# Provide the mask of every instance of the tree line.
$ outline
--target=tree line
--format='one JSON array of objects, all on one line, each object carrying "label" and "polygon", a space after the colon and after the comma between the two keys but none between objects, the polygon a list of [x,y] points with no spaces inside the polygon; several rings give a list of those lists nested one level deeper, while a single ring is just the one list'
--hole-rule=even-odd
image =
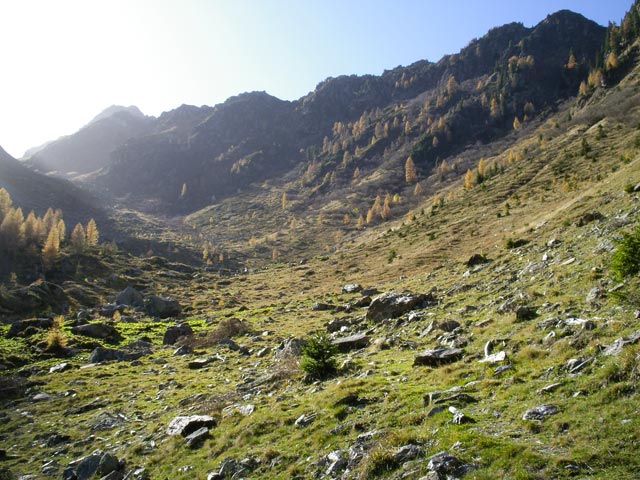
[{"label": "tree line", "polygon": [[55,209],[50,208],[41,216],[36,215],[32,209],[25,218],[23,211],[20,207],[14,206],[10,195],[4,188],[0,188],[0,250],[15,261],[22,258],[40,261],[45,269],[51,269],[61,254],[61,247],[67,245],[72,253],[81,254],[96,246],[99,240],[99,233],[95,220],[91,219],[84,225],[77,223],[68,236],[61,209]]}]

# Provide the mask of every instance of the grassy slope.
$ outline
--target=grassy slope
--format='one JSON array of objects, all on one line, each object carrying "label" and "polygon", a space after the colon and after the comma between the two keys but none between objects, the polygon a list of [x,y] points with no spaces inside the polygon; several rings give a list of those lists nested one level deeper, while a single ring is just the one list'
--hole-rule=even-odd
[{"label": "grassy slope", "polygon": [[[444,204],[431,212],[431,203],[408,224],[397,222],[369,230],[328,257],[314,257],[303,265],[278,265],[224,282],[204,271],[197,279],[147,274],[155,292],[175,295],[188,307],[187,320],[199,332],[213,329],[203,320],[219,321],[228,317],[246,318],[255,333],[235,339],[253,351],[248,357],[218,345],[198,349],[203,356],[218,352],[227,359],[195,372],[187,368],[188,358],[171,356],[172,348],[159,347],[137,365],[115,363],[32,377],[47,382],[40,388],[54,396],[49,402],[4,402],[0,434],[9,458],[2,463],[16,472],[39,474],[44,461],[55,460],[61,465],[96,448],[107,449],[132,465],[144,465],[152,478],[203,478],[226,458],[257,457],[261,464],[248,478],[307,477],[323,469],[312,464],[333,450],[349,448],[360,433],[373,430],[380,432],[352,475],[359,478],[390,477],[402,471],[414,479],[427,472],[424,458],[397,467],[390,460],[395,447],[418,441],[429,455],[444,450],[479,466],[465,478],[634,478],[638,469],[638,346],[628,346],[620,357],[599,357],[599,347],[638,328],[632,308],[604,297],[589,305],[585,296],[595,285],[605,290],[615,286],[607,271],[609,243],[637,222],[638,198],[623,192],[624,185],[640,181],[637,83],[631,78],[592,107],[571,106],[572,120],[563,112],[524,133],[512,148],[524,157],[509,166],[506,151],[499,154],[506,171],[467,192],[459,185],[448,185]],[[380,345],[339,357],[350,365],[335,378],[316,385],[304,384],[293,362],[280,362],[269,356],[258,358],[256,352],[289,336],[304,337],[336,316],[354,322],[351,331],[367,331]],[[344,303],[357,296],[339,293],[341,284],[354,281],[384,290],[403,289],[419,292],[434,290],[439,305],[424,310],[424,319],[371,325],[363,321],[364,310],[348,313],[312,312],[313,301]],[[438,368],[411,366],[415,353],[438,344],[441,331],[426,328],[447,319],[462,322],[466,354],[464,360]],[[201,448],[189,451],[179,439],[164,436],[166,425],[176,414],[213,412],[221,421]],[[446,410],[429,417],[423,398],[427,392],[461,386],[479,401],[462,408],[477,423],[455,426]],[[138,323],[115,323],[128,340],[145,333],[159,345],[165,325],[142,318]],[[479,363],[485,343],[493,338],[514,369],[495,376],[494,365]],[[521,420],[525,409],[544,403],[557,404],[559,413],[539,423]],[[539,317],[516,324],[514,312],[498,309],[507,300],[537,308]],[[69,447],[42,447],[38,435],[52,430],[72,436]],[[65,417],[64,412],[99,397],[108,403],[100,409]],[[370,400],[360,408],[337,406],[335,401],[352,392]],[[119,417],[122,425],[106,430],[92,430],[91,425],[106,414]],[[595,358],[581,373],[570,375],[564,367],[568,359]],[[484,253],[491,261],[482,267],[469,269],[464,262],[474,253]],[[573,317],[592,320],[597,328],[588,330],[558,322]],[[254,413],[246,417],[224,407],[249,403],[256,405]],[[301,429],[293,424],[302,413],[318,413],[312,425]],[[591,211],[599,211],[604,218],[579,227],[576,220]],[[528,244],[508,251],[506,238],[529,240]],[[583,137],[593,149],[587,157],[580,153]],[[19,342],[3,340],[3,348],[21,348]],[[541,387],[560,382],[554,391],[540,394]],[[70,361],[79,366],[86,362],[86,353]],[[54,360],[38,363],[44,373]],[[391,250],[397,256],[388,264]]]}]

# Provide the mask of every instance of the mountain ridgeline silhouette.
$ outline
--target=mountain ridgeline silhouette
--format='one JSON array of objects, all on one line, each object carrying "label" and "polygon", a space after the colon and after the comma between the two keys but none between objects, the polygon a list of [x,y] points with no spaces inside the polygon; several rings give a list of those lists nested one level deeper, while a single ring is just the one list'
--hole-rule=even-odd
[{"label": "mountain ridgeline silhouette", "polygon": [[[515,22],[490,30],[483,38],[473,40],[457,54],[445,56],[436,63],[424,61],[386,71],[382,75],[342,76],[322,81],[314,91],[294,102],[282,101],[263,92],[244,93],[213,107],[184,105],[157,118],[145,117],[137,111],[118,109],[97,119],[76,133],[49,144],[31,157],[31,164],[44,171],[87,173],[99,169],[90,179],[93,186],[137,205],[163,213],[188,213],[269,180],[300,174],[308,164],[316,162],[319,171],[347,178],[353,172],[340,160],[356,153],[370,172],[396,155],[411,153],[420,171],[427,174],[437,162],[478,142],[489,142],[512,131],[514,118],[524,121],[555,107],[556,103],[577,93],[580,82],[586,77],[603,43],[606,29],[576,13],[564,10],[551,15],[531,29]],[[336,123],[351,129],[360,118],[359,134],[335,136]],[[389,123],[388,131],[372,140],[374,125]],[[438,121],[440,129],[424,127],[427,123]],[[332,145],[330,152],[326,151],[326,136]],[[368,147],[377,141],[377,148]]]}]

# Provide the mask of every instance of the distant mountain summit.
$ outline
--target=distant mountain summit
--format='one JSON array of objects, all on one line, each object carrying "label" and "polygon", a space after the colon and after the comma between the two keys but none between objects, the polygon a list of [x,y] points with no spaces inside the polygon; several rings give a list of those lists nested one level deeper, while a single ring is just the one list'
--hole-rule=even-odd
[{"label": "distant mountain summit", "polygon": [[133,117],[141,118],[145,118],[145,116],[140,110],[137,106],[128,106],[128,107],[116,105],[112,105],[104,110],[93,118],[87,125],[94,123],[120,113],[125,112]]},{"label": "distant mountain summit", "polygon": [[30,166],[45,173],[54,172],[64,175],[85,174],[103,168],[109,161],[111,152],[131,138],[138,137],[148,132],[153,122],[153,117],[147,117],[136,107],[111,106],[100,113],[76,133],[45,144],[41,147],[28,151],[25,158]]}]

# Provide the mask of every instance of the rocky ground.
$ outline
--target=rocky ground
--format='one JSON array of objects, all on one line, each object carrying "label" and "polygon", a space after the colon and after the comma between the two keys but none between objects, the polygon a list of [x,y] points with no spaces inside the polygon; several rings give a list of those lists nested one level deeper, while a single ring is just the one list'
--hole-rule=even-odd
[{"label": "rocky ground", "polygon": [[[638,95],[632,80],[604,94],[592,108],[588,102],[569,104],[492,159],[504,165],[504,172],[467,191],[461,184],[446,184],[438,198],[399,220],[374,228],[324,254],[290,264],[276,263],[241,274],[225,276],[203,268],[110,252],[95,271],[60,287],[47,282],[15,290],[13,299],[38,309],[37,319],[24,314],[0,325],[3,374],[0,385],[0,478],[129,479],[190,478],[478,478],[638,478],[640,329],[637,274],[620,278],[610,263],[622,237],[636,227],[640,210],[640,114],[633,104],[614,112],[612,107]],[[322,381],[307,377],[300,367],[301,346],[320,331],[330,335],[336,349],[337,372]],[[508,161],[515,150],[521,158]]]}]

